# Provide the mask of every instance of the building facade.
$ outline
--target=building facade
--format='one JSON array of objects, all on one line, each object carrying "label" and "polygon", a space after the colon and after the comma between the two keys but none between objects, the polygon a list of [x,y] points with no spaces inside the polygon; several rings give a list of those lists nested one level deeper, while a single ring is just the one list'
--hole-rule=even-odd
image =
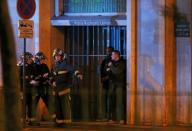
[{"label": "building facade", "polygon": [[84,74],[84,80],[77,83],[74,89],[78,95],[78,110],[73,110],[75,119],[80,120],[94,120],[102,118],[102,112],[101,87],[98,69],[99,69],[99,63],[105,54],[105,48],[110,45],[115,47],[115,49],[119,50],[127,62],[127,85],[126,123],[130,125],[153,125],[157,126],[174,125],[192,125],[192,100],[191,102],[192,84],[192,59],[191,55],[192,51],[192,28],[191,24],[192,20],[192,0],[99,0],[92,1],[88,0],[35,0],[38,8],[34,17],[39,16],[35,19],[36,27],[35,40],[31,42],[31,46],[35,46],[34,53],[39,50],[44,51],[48,58],[48,63],[51,68],[53,62],[52,55],[53,49],[57,47],[64,49],[69,56],[70,63],[76,67],[81,69]]}]

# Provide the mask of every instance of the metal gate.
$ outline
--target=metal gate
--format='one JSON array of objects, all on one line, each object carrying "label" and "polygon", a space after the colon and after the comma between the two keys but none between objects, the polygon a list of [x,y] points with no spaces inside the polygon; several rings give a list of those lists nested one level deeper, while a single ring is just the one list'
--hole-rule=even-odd
[{"label": "metal gate", "polygon": [[121,51],[121,55],[125,57],[126,53],[126,26],[105,26],[107,27],[101,26],[71,26],[69,27],[64,27],[64,37],[65,39],[64,48],[69,57],[69,61],[74,67],[78,68],[82,71],[84,76],[84,80],[82,81],[75,80],[75,83],[72,94],[72,104],[73,120],[93,120],[98,119],[102,117],[102,106],[101,91],[101,87],[99,69],[101,61],[105,55],[105,50],[107,46],[113,46],[117,50]]}]

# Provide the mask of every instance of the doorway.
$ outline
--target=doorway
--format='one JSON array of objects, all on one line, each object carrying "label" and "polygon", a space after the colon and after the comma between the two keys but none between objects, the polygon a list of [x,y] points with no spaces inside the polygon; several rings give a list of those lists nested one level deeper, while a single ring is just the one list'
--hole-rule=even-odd
[{"label": "doorway", "polygon": [[113,46],[115,49],[120,51],[122,56],[126,58],[126,26],[68,26],[64,28],[64,50],[68,55],[70,64],[71,64],[76,68],[80,69],[83,73],[84,77],[84,81],[79,81],[74,78],[74,85],[72,93],[72,108],[74,122],[76,120],[94,120],[102,118],[102,106],[101,91],[100,74],[99,70],[101,61],[105,55],[105,50],[107,46]]}]

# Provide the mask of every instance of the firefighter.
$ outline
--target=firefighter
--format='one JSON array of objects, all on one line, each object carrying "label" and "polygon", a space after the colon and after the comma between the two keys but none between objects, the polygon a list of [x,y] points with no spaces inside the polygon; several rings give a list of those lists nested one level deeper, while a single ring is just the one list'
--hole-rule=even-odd
[{"label": "firefighter", "polygon": [[73,75],[77,76],[78,78],[82,79],[82,75],[79,71],[74,69],[71,65],[67,63],[66,59],[66,55],[61,49],[57,48],[53,51],[53,57],[55,61],[54,66],[52,70],[53,74],[55,89],[55,94],[56,112],[56,121],[55,119],[56,126],[58,126],[69,125],[71,122],[71,101],[70,94],[72,86],[73,85],[72,82]]},{"label": "firefighter", "polygon": [[[32,110],[33,100],[32,100],[34,95],[33,91],[34,93],[34,88],[33,88],[37,83],[34,78],[35,78],[36,71],[35,68],[34,63],[32,57],[33,59],[33,55],[29,52],[25,52],[25,58],[23,54],[21,57],[20,56],[21,60],[19,63],[18,62],[21,84],[22,85],[24,85],[22,84],[23,80],[23,61],[25,61],[25,83],[24,87],[22,86],[21,86],[22,97],[24,94],[25,96],[25,108],[27,108],[23,110],[26,111],[28,123],[30,125],[32,124],[34,119],[32,113],[33,115],[33,108]],[[24,88],[26,89],[24,91],[23,87]],[[24,93],[22,92],[25,91]],[[24,113],[26,112],[22,112]]]},{"label": "firefighter", "polygon": [[46,57],[43,52],[39,52],[37,53],[36,53],[34,58],[36,71],[36,75],[35,80],[38,81],[38,85],[36,87],[36,92],[35,96],[33,100],[34,101],[33,106],[33,115],[36,116],[36,111],[38,103],[40,99],[41,97],[46,106],[49,110],[50,113],[52,113],[52,112],[49,107],[51,106],[49,106],[50,102],[49,104],[50,89],[49,78],[50,72],[48,67],[46,63]]}]

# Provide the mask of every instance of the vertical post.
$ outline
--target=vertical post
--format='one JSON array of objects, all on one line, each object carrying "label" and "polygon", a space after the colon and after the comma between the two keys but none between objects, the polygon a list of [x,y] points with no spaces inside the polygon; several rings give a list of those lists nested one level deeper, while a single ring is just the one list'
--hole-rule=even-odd
[{"label": "vertical post", "polygon": [[[192,101],[192,44],[190,46],[191,46],[191,53],[190,51],[191,55],[191,77],[190,75],[191,79],[191,83],[190,81],[191,87],[190,100],[191,103]],[[191,21],[190,19],[191,25],[192,23],[192,0],[191,2]],[[192,42],[192,30],[190,33],[190,37],[191,39],[190,38],[191,44]],[[191,108],[190,108],[191,110],[192,106],[190,104]],[[190,118],[192,116],[190,115],[189,115]],[[192,25],[191,26],[192,29]],[[189,113],[191,114],[191,112]]]},{"label": "vertical post", "polygon": [[76,34],[75,36],[76,32],[75,33],[76,29],[74,25],[72,28],[72,46],[73,44],[72,48],[73,46],[72,52],[72,56],[73,66],[75,66],[75,53],[76,55],[75,48],[76,44],[75,41],[76,36],[75,38]]},{"label": "vertical post", "polygon": [[25,105],[26,102],[25,99],[26,101],[25,96],[26,92],[25,83],[25,68],[26,62],[25,64],[26,60],[25,62],[26,57],[25,59],[26,55],[25,57],[26,51],[26,38],[24,38],[23,54],[23,75],[22,73],[23,77],[23,84],[22,82],[23,86],[23,126],[25,129],[26,125],[26,105],[25,107],[26,103]]},{"label": "vertical post", "polygon": [[64,15],[64,2],[66,1],[62,0],[59,0],[59,15]]},{"label": "vertical post", "polygon": [[137,5],[138,1],[136,0],[132,0],[131,3],[131,50],[130,59],[131,63],[130,64],[131,68],[130,85],[130,116],[130,124],[132,125],[136,124],[136,116],[137,110],[136,105],[137,107]]},{"label": "vertical post", "polygon": [[56,17],[59,16],[59,0],[55,0],[55,5],[54,3],[55,7],[55,15]]},{"label": "vertical post", "polygon": [[176,123],[176,39],[174,35],[174,23],[173,18],[174,14],[174,10],[173,6],[176,4],[176,0],[166,0],[165,3],[166,12],[165,13],[165,72],[164,76],[165,84],[165,118],[164,125],[175,125]]},{"label": "vertical post", "polygon": [[[191,55],[191,84],[190,82],[191,86],[191,91],[190,98],[190,102],[192,102],[192,44],[190,46],[191,46],[191,53],[190,51]],[[191,27],[192,29],[192,0],[191,2],[191,16],[190,14],[191,18],[191,22],[189,23],[191,23]],[[190,39],[191,43],[192,43],[192,31],[191,29],[190,35],[191,41]],[[191,112],[189,113],[191,114]],[[191,116],[192,115],[190,115],[190,116]]]}]

